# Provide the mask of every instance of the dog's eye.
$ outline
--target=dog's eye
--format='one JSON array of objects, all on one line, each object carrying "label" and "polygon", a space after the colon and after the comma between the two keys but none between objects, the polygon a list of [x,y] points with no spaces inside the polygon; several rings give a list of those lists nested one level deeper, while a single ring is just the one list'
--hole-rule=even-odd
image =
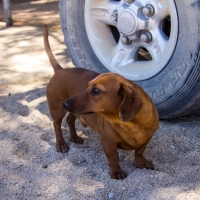
[{"label": "dog's eye", "polygon": [[94,87],[93,89],[92,87],[91,93],[92,95],[96,95],[100,93],[100,90],[99,89]]}]

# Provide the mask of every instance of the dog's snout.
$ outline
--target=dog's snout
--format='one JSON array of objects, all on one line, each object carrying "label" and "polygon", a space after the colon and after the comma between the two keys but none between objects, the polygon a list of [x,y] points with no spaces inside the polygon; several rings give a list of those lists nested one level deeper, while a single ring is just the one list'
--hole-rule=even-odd
[{"label": "dog's snout", "polygon": [[66,100],[63,102],[63,106],[67,111],[69,109],[70,105],[70,100],[68,100],[70,99]]}]

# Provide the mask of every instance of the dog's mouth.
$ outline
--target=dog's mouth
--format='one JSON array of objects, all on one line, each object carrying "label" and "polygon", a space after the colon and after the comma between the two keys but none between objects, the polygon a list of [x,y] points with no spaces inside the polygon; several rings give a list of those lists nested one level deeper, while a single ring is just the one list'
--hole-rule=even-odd
[{"label": "dog's mouth", "polygon": [[87,115],[95,113],[91,111],[89,112],[87,112],[79,113],[75,111],[74,113],[73,111],[69,109],[69,106],[66,106],[64,103],[63,105],[64,109],[76,115]]},{"label": "dog's mouth", "polygon": [[77,110],[73,111],[70,109],[70,106],[68,106],[68,104],[63,103],[63,105],[64,109],[65,109],[72,113],[76,115],[84,115],[93,114],[94,112],[93,111],[80,113],[80,112],[75,111]]},{"label": "dog's mouth", "polygon": [[95,113],[91,111],[91,112],[80,113],[79,115],[86,115]]}]

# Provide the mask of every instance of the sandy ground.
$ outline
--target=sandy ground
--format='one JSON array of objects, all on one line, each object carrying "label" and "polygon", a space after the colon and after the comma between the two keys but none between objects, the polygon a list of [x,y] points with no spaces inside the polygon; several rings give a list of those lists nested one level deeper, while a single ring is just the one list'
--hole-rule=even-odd
[{"label": "sandy ground", "polygon": [[[40,27],[42,24],[46,24],[56,31],[60,31],[61,32],[60,26],[59,11],[58,4],[59,0],[10,0],[11,4],[12,17],[14,25],[17,26],[27,25],[32,26]],[[4,18],[4,12],[3,8],[2,1],[0,1],[0,21],[5,21]]]},{"label": "sandy ground", "polygon": [[[5,29],[5,24],[0,22],[0,144],[0,200],[9,199],[52,199],[67,200],[97,199],[140,200],[200,200],[200,110],[190,116],[172,121],[161,121],[159,130],[155,134],[148,146],[145,152],[146,158],[153,162],[155,170],[137,169],[133,163],[134,156],[133,152],[125,151],[119,151],[120,157],[120,164],[124,170],[128,173],[128,177],[121,181],[111,179],[109,175],[109,170],[99,137],[98,135],[88,128],[83,128],[77,123],[76,125],[79,135],[84,138],[84,145],[71,144],[68,137],[69,129],[63,120],[63,130],[64,136],[70,147],[69,152],[64,154],[56,152],[55,147],[55,136],[51,118],[49,112],[45,95],[45,88],[53,73],[53,72],[43,48],[42,28],[38,27],[22,26]],[[63,67],[73,67],[63,42],[63,34],[59,31],[50,31],[50,42],[55,55]]]}]

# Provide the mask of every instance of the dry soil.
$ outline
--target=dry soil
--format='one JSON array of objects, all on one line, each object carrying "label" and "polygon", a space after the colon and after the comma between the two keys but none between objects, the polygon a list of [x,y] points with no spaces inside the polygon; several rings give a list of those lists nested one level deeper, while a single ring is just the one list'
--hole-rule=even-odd
[{"label": "dry soil", "polygon": [[[79,135],[84,138],[84,145],[71,144],[68,138],[69,130],[64,121],[62,125],[64,136],[70,147],[70,151],[64,154],[56,152],[54,131],[46,100],[45,91],[46,86],[53,73],[43,47],[41,23],[46,23],[47,17],[41,20],[40,7],[44,9],[42,13],[53,13],[55,18],[54,27],[50,33],[50,41],[54,54],[63,67],[74,67],[66,51],[66,47],[63,43],[63,37],[59,27],[59,17],[57,5],[57,1],[40,1],[12,1],[13,17],[23,15],[25,19],[20,25],[16,17],[14,21],[19,26],[5,29],[5,23],[0,22],[0,146],[0,199],[4,200],[17,199],[41,199],[76,200],[89,199],[148,200],[200,200],[200,114],[199,110],[191,116],[171,121],[160,121],[160,127],[153,137],[145,152],[146,158],[153,162],[155,170],[137,169],[133,163],[134,153],[130,151],[119,151],[122,168],[129,174],[125,180],[114,180],[110,178],[108,164],[102,148],[99,136],[89,128],[82,128],[77,122],[76,126]],[[35,15],[35,23],[29,24],[30,14]]]}]

